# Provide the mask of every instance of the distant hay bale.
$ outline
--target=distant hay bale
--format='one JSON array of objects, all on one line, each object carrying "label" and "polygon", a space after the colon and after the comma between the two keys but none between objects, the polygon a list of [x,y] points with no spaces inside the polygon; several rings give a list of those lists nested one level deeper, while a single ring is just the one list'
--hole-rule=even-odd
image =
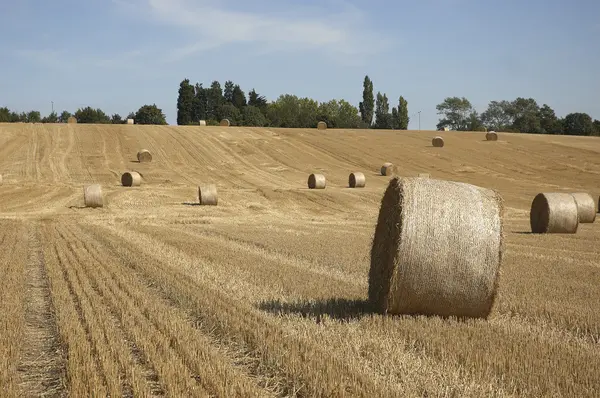
[{"label": "distant hay bale", "polygon": [[140,163],[145,162],[151,162],[152,160],[152,155],[148,150],[144,149],[143,149],[137,153],[137,158]]},{"label": "distant hay bale", "polygon": [[1,186],[3,182],[3,178],[1,173],[0,175],[0,184]]},{"label": "distant hay bale", "polygon": [[77,119],[73,116],[72,116],[67,119],[67,123],[71,124],[75,124],[77,123]]},{"label": "distant hay bale", "polygon": [[594,198],[588,193],[582,192],[584,193],[573,193],[571,194],[574,198],[576,202],[578,210],[579,223],[594,223],[596,216],[596,204]]},{"label": "distant hay bale", "polygon": [[383,164],[380,171],[382,176],[388,176],[392,175],[395,171],[395,167],[392,163],[388,162],[387,162]]},{"label": "distant hay bale", "polygon": [[320,174],[311,174],[308,179],[308,188],[311,189],[325,189],[326,185],[326,179],[324,175]]},{"label": "distant hay bale", "polygon": [[229,127],[230,125],[230,121],[227,119],[222,119],[220,123],[220,126],[225,127]]},{"label": "distant hay bale", "polygon": [[503,200],[497,192],[465,183],[442,180],[394,177],[390,182],[382,199],[376,228],[372,244],[368,294],[373,310],[385,314],[414,314],[482,318],[487,318],[494,303],[503,250]]},{"label": "distant hay bale", "polygon": [[418,177],[425,178],[430,178],[430,174],[428,173],[420,173],[419,172]]},{"label": "distant hay bale", "polygon": [[206,126],[206,121],[204,120],[200,120],[199,123],[200,126]]},{"label": "distant hay bale", "polygon": [[215,184],[206,184],[198,186],[199,202],[200,205],[217,205],[218,203],[217,188]]},{"label": "distant hay bale", "polygon": [[132,125],[134,124],[134,119],[128,118],[127,120],[127,124]]},{"label": "distant hay bale", "polygon": [[102,189],[100,184],[93,184],[84,187],[84,199],[85,207],[89,207],[94,208],[103,207],[103,200]]},{"label": "distant hay bale", "polygon": [[354,172],[349,175],[349,187],[352,188],[361,188],[365,187],[366,183],[366,179],[364,173],[360,172]]},{"label": "distant hay bale", "polygon": [[432,145],[435,147],[444,147],[444,141],[442,137],[438,136],[437,136],[432,139]]},{"label": "distant hay bale", "polygon": [[577,203],[573,195],[566,193],[538,193],[532,202],[530,213],[530,225],[533,233],[576,233],[578,228],[579,223]]},{"label": "distant hay bale", "polygon": [[322,130],[323,130],[327,129],[327,123],[323,121],[319,121],[317,125],[317,129]]},{"label": "distant hay bale", "polygon": [[130,187],[136,187],[141,185],[141,181],[142,177],[141,176],[138,172],[133,171],[131,172],[126,172],[122,174],[121,181],[123,186]]},{"label": "distant hay bale", "polygon": [[496,132],[495,131],[491,131],[486,133],[486,140],[489,141],[496,141],[498,140],[498,136]]}]

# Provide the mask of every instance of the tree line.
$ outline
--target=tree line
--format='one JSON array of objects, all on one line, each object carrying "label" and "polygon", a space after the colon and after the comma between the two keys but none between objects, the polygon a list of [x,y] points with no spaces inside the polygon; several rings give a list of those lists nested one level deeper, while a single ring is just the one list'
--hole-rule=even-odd
[{"label": "tree line", "polygon": [[557,117],[554,110],[547,104],[540,105],[532,98],[525,98],[519,97],[512,101],[491,101],[484,112],[479,114],[472,105],[469,100],[464,97],[449,97],[435,107],[441,117],[436,128],[441,129],[446,127],[452,130],[461,131],[497,131],[523,133],[574,135],[581,135],[585,136],[600,135],[600,120],[593,120],[591,116],[586,113],[577,112],[568,114],[562,118]]},{"label": "tree line", "polygon": [[201,119],[209,125],[218,125],[220,120],[227,118],[232,125],[243,126],[302,128],[314,128],[320,120],[325,122],[329,128],[354,128],[407,129],[409,120],[407,102],[401,95],[397,106],[391,110],[387,94],[379,92],[375,98],[373,91],[373,83],[366,75],[363,84],[363,99],[357,108],[344,99],[319,102],[310,98],[287,94],[282,94],[274,102],[269,102],[253,88],[246,94],[239,85],[230,80],[226,81],[222,87],[220,81],[213,81],[208,88],[201,83],[192,84],[187,77],[179,85],[177,104],[177,125],[197,125]]},{"label": "tree line", "polygon": [[127,119],[134,119],[136,124],[150,124],[167,125],[166,118],[162,110],[156,106],[156,103],[151,105],[144,105],[135,112],[130,112],[125,119],[120,114],[116,113],[110,116],[98,108],[86,107],[77,109],[73,114],[65,110],[58,114],[52,111],[48,116],[42,117],[39,111],[23,112],[19,113],[12,111],[5,107],[0,108],[0,123],[16,123],[20,122],[27,123],[67,123],[68,119],[72,116],[76,118],[78,123],[113,124],[123,124],[127,123]]}]

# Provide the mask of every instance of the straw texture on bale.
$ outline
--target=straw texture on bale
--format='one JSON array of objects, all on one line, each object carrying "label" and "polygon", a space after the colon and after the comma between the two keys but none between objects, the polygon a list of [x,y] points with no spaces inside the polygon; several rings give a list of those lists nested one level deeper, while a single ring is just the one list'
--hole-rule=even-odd
[{"label": "straw texture on bale", "polygon": [[489,141],[496,141],[498,140],[498,136],[496,132],[495,131],[491,131],[486,133],[486,140]]},{"label": "straw texture on bale", "polygon": [[325,122],[321,121],[319,121],[317,125],[317,127],[319,130],[323,130],[327,129],[327,124]]},{"label": "straw texture on bale", "polygon": [[432,145],[435,147],[443,147],[444,145],[444,141],[442,137],[438,136],[437,136],[432,139]]},{"label": "straw texture on bale", "polygon": [[217,205],[218,203],[217,188],[215,184],[206,184],[198,187],[199,201],[199,205]]},{"label": "straw texture on bale", "polygon": [[144,149],[137,153],[137,158],[140,163],[145,162],[151,162],[152,160],[152,155],[148,150]]},{"label": "straw texture on bale", "polygon": [[364,174],[361,172],[354,172],[349,175],[349,187],[352,188],[361,188],[365,187],[366,183],[366,179]]},{"label": "straw texture on bale", "polygon": [[326,179],[324,175],[320,174],[311,174],[308,179],[308,188],[311,189],[325,189],[326,185]]},{"label": "straw texture on bale", "polygon": [[133,171],[131,172],[126,172],[122,174],[121,181],[123,186],[130,187],[136,187],[141,185],[141,181],[142,177],[141,176],[138,172]]},{"label": "straw texture on bale", "polygon": [[84,187],[84,201],[85,207],[97,208],[98,207],[103,207],[104,204],[103,201],[102,189],[100,184],[93,184]]},{"label": "straw texture on bale", "polygon": [[222,119],[220,123],[220,126],[225,127],[229,127],[230,125],[230,121],[227,119]]},{"label": "straw texture on bale", "polygon": [[127,118],[127,124],[132,125],[134,124],[134,119],[129,118],[128,120]]},{"label": "straw texture on bale", "polygon": [[533,233],[576,233],[578,228],[579,221],[577,203],[572,195],[568,193],[538,193],[532,202],[530,213],[530,225]]},{"label": "straw texture on bale", "polygon": [[391,179],[382,199],[371,250],[368,295],[373,310],[385,314],[412,314],[481,318],[487,318],[494,303],[503,253],[503,200],[497,192],[465,183],[431,179],[395,177]]},{"label": "straw texture on bale", "polygon": [[72,116],[68,118],[67,121],[70,124],[77,123],[77,119],[73,116]]},{"label": "straw texture on bale", "polygon": [[392,175],[395,171],[395,168],[393,164],[389,162],[387,162],[383,164],[381,168],[381,175],[384,176],[388,176]]},{"label": "straw texture on bale", "polygon": [[577,205],[578,211],[579,223],[594,223],[596,216],[596,204],[594,198],[588,193],[582,192],[584,193],[572,193]]},{"label": "straw texture on bale", "polygon": [[206,126],[206,121],[204,120],[200,120],[199,123],[200,126]]}]

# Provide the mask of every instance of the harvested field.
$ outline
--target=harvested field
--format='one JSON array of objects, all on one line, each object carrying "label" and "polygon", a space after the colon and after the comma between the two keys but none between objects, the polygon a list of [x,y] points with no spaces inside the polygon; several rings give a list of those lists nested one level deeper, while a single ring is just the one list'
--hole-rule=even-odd
[{"label": "harvested field", "polygon": [[[600,138],[502,134],[502,140],[490,146],[479,133],[367,131],[356,130],[278,129],[229,127],[56,124],[0,124],[0,223],[0,382],[3,397],[32,396],[163,396],[300,397],[525,396],[592,397],[600,395],[600,223],[580,224],[576,234],[531,234],[529,212],[533,197],[540,192],[588,192],[597,198],[600,192]],[[414,176],[426,170],[438,179],[460,181],[498,190],[504,200],[504,257],[495,304],[487,321],[417,316],[384,316],[371,313],[367,304],[370,249],[382,195],[390,179],[379,171],[383,162],[394,162],[400,176]],[[106,205],[101,208],[83,208],[81,186],[101,183]],[[218,186],[219,206],[196,206],[199,183]],[[133,167],[143,176],[145,183],[133,190],[121,186],[121,173]],[[321,173],[327,176],[327,189],[314,191],[306,187],[308,174]],[[348,172],[363,172],[369,183],[362,189],[348,189]],[[149,164],[134,161],[138,148],[147,148],[155,157]],[[431,134],[440,134],[447,144],[442,151],[431,146]]]}]

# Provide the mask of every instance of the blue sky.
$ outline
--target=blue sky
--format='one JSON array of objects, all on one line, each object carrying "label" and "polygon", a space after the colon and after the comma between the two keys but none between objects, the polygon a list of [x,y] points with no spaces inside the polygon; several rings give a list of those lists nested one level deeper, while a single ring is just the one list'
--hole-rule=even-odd
[{"label": "blue sky", "polygon": [[[559,116],[572,112],[585,112],[600,120],[600,0],[428,0],[410,1],[308,0],[303,2],[287,0],[97,0],[10,1],[2,0],[0,4],[0,105],[19,111],[40,110],[44,116],[50,112],[52,100],[56,110],[72,110],[89,105],[123,116],[147,103],[155,103],[164,110],[169,123],[175,124],[178,83],[184,78],[209,85],[212,80],[233,80],[246,92],[253,88],[271,100],[284,93],[308,96],[321,101],[344,98],[358,107],[365,73],[374,80],[375,91],[386,92],[393,106],[401,94],[408,100],[409,115],[421,110],[421,128],[433,129],[439,118],[434,107],[448,96],[466,96],[481,113],[489,101],[531,97],[554,108]],[[418,117],[411,118],[410,128],[418,128]]]}]

